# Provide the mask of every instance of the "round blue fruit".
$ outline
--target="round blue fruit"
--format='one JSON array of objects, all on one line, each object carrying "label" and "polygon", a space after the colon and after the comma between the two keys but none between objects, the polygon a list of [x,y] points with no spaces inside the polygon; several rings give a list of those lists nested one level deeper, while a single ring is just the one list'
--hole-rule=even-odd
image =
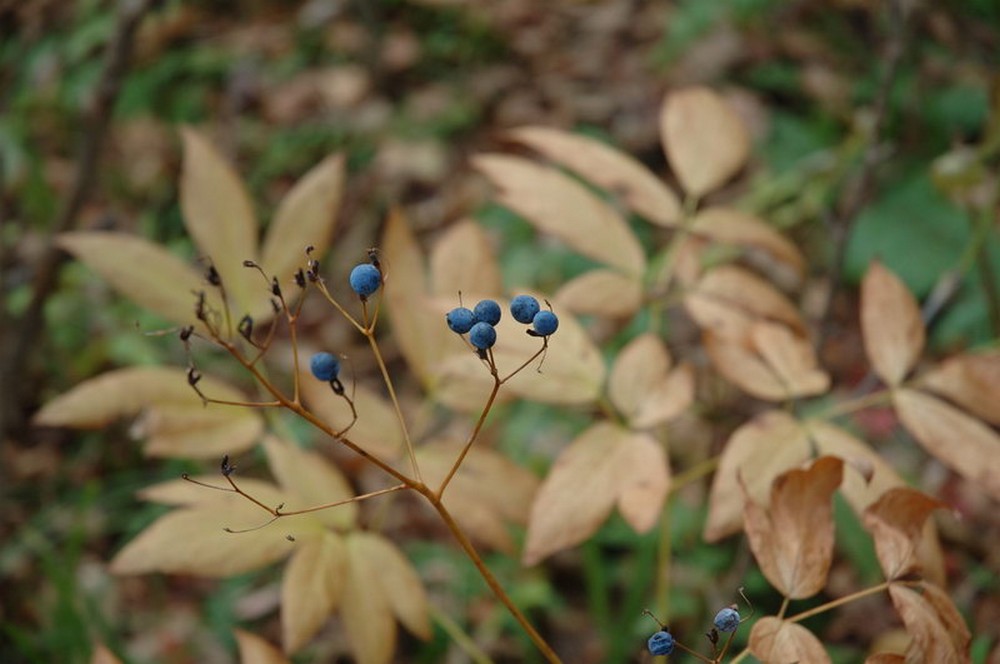
[{"label": "round blue fruit", "polygon": [[326,352],[321,352],[313,355],[310,361],[310,369],[313,375],[318,379],[324,381],[330,381],[338,377],[340,366],[340,360],[335,356]]},{"label": "round blue fruit", "polygon": [[554,333],[557,329],[559,324],[558,317],[552,311],[539,311],[533,318],[532,324],[534,332],[540,336],[548,336]]},{"label": "round blue fruit", "polygon": [[511,315],[517,321],[524,324],[530,324],[541,308],[537,299],[529,295],[518,295],[511,300],[510,307]]},{"label": "round blue fruit", "polygon": [[661,630],[652,635],[648,640],[647,645],[651,654],[656,655],[668,655],[672,653],[674,649],[675,643],[674,637],[666,630]]},{"label": "round blue fruit", "polygon": [[471,329],[469,335],[469,342],[476,348],[480,350],[485,350],[492,347],[495,344],[497,336],[495,328],[488,323],[480,321],[474,324]]},{"label": "round blue fruit", "polygon": [[720,632],[727,633],[736,631],[740,623],[740,616],[737,610],[731,607],[727,607],[720,610],[714,618],[714,626]]},{"label": "round blue fruit", "polygon": [[460,307],[450,310],[446,315],[446,322],[451,330],[459,334],[464,334],[470,331],[476,321],[473,311],[464,307]]},{"label": "round blue fruit", "polygon": [[501,316],[501,310],[499,304],[493,300],[482,300],[475,305],[473,312],[477,322],[484,322],[494,327],[500,320]]},{"label": "round blue fruit", "polygon": [[379,288],[381,284],[381,273],[374,265],[367,263],[363,263],[354,267],[349,276],[349,282],[352,289],[362,298],[366,298],[376,292]]}]

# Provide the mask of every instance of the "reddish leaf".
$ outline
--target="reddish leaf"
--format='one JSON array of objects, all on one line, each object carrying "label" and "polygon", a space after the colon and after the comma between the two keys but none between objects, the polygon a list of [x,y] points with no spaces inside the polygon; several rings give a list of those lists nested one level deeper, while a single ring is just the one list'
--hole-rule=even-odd
[{"label": "reddish leaf", "polygon": [[825,586],[832,558],[835,537],[834,533],[832,495],[839,486],[843,476],[843,462],[837,457],[820,457],[805,470],[790,470],[777,477],[772,485],[770,503],[766,508],[749,499],[744,507],[744,525],[751,547],[763,573],[774,587],[789,599],[803,599],[815,595]]},{"label": "reddish leaf", "polygon": [[718,187],[735,174],[745,163],[749,153],[749,137],[741,120],[724,99],[712,90],[702,87],[690,87],[673,92],[667,96],[661,112],[660,123],[663,147],[674,172],[689,195],[699,197]]},{"label": "reddish leaf", "polygon": [[970,481],[975,482],[996,499],[1000,499],[1000,435],[978,420],[934,397],[915,390],[901,389],[894,393],[893,400],[901,422],[927,451]]},{"label": "reddish leaf", "polygon": [[926,518],[935,510],[946,506],[942,502],[907,487],[897,487],[887,491],[864,512],[863,521],[873,538],[877,556],[884,573],[888,579],[899,578],[918,568],[918,563],[915,552]]},{"label": "reddish leaf", "polygon": [[861,295],[861,325],[865,350],[874,370],[886,384],[893,387],[899,385],[915,364],[924,346],[925,332],[916,300],[899,278],[875,260],[871,265],[862,282]]},{"label": "reddish leaf", "polygon": [[831,661],[819,640],[810,631],[798,624],[784,621],[777,617],[767,616],[758,620],[751,631],[748,647],[751,653],[765,663],[789,663],[796,662],[814,664],[825,664]]}]

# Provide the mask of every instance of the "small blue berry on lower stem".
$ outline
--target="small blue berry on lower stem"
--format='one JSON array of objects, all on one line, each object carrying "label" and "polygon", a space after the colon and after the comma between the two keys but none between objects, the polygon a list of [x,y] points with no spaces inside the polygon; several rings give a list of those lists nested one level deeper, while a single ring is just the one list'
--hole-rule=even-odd
[{"label": "small blue berry on lower stem", "polygon": [[330,353],[325,352],[321,352],[313,355],[310,361],[310,368],[311,372],[317,379],[328,382],[337,378],[339,374],[340,364],[339,359]]},{"label": "small blue berry on lower stem", "polygon": [[718,612],[714,619],[714,626],[719,632],[726,633],[734,632],[739,627],[740,621],[740,616],[737,610],[731,607],[725,607]]},{"label": "small blue berry on lower stem", "polygon": [[672,653],[674,649],[675,643],[674,637],[666,630],[661,630],[652,635],[649,639],[647,643],[648,648],[651,654],[656,655],[668,655]]}]

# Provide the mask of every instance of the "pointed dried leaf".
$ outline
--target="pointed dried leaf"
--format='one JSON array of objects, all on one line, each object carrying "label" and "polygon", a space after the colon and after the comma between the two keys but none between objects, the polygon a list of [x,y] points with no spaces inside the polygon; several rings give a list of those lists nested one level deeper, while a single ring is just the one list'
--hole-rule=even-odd
[{"label": "pointed dried leaf", "polygon": [[893,583],[889,588],[890,596],[896,609],[913,639],[907,654],[907,661],[923,661],[938,664],[963,664],[970,661],[965,647],[958,648],[948,629],[941,619],[935,606],[929,603],[924,596],[905,586]]},{"label": "pointed dried leaf", "polygon": [[378,578],[382,572],[369,556],[368,548],[365,543],[368,536],[363,533],[355,532],[347,536],[348,554],[348,576],[341,600],[341,616],[354,656],[359,664],[386,664],[391,661],[396,644],[397,630],[392,610]]},{"label": "pointed dried leaf", "polygon": [[629,155],[591,138],[545,127],[525,127],[512,131],[510,135],[516,140],[529,146],[591,182],[621,197],[631,209],[655,224],[668,227],[677,225],[681,212],[680,203],[675,193],[671,190],[644,166]]},{"label": "pointed dried leaf", "polygon": [[1000,435],[978,420],[934,397],[915,390],[901,389],[894,392],[893,401],[901,422],[927,451],[967,479],[978,484],[996,499],[1000,499]]},{"label": "pointed dried leaf", "polygon": [[762,399],[772,401],[783,401],[789,398],[788,390],[773,370],[747,342],[714,334],[706,331],[702,336],[704,347],[713,365],[722,377],[753,396]]},{"label": "pointed dried leaf", "polygon": [[749,499],[744,507],[744,525],[751,548],[765,577],[784,596],[791,599],[804,599],[815,595],[825,586],[832,559],[835,536],[834,532],[832,495],[842,481],[843,463],[839,458],[826,456],[818,459],[807,468],[787,471],[776,478],[772,486],[769,505],[765,507]]},{"label": "pointed dried leaf", "polygon": [[610,206],[580,184],[554,168],[542,166],[525,159],[501,155],[480,155],[473,160],[475,167],[487,176],[498,189],[498,201],[532,223],[541,231],[552,234],[582,254],[616,268],[628,276],[640,277],[645,269],[645,257],[641,246],[623,218]]},{"label": "pointed dried leaf", "polygon": [[586,272],[565,282],[553,296],[554,303],[560,310],[564,308],[577,314],[594,315],[609,317],[624,317],[633,315],[641,307],[643,294],[641,282],[635,278],[624,275],[616,270],[598,268]]},{"label": "pointed dried leaf", "polygon": [[693,367],[688,363],[683,363],[672,371],[663,379],[652,387],[641,402],[638,410],[629,422],[630,426],[635,429],[643,429],[663,424],[677,417],[693,403],[695,395],[695,376]]},{"label": "pointed dried leaf", "polygon": [[180,189],[181,207],[186,228],[202,253],[213,263],[220,274],[229,296],[235,302],[237,311],[247,310],[257,311],[263,298],[259,294],[260,277],[243,266],[243,260],[257,260],[257,227],[252,205],[244,185],[234,170],[204,136],[190,127],[181,129],[184,151]]},{"label": "pointed dried leaf", "polygon": [[[472,536],[499,550],[512,552],[514,544],[508,529],[510,523],[525,525],[539,482],[533,473],[515,464],[502,455],[489,449],[474,445],[448,486],[444,496],[444,504],[463,528]],[[454,443],[432,443],[418,448],[417,457],[425,483],[431,486],[439,486],[457,459],[464,444]]]},{"label": "pointed dried leaf", "polygon": [[934,510],[945,507],[944,503],[908,487],[896,487],[887,491],[864,512],[863,523],[872,535],[878,559],[887,579],[898,578],[920,568],[915,553],[927,518]]},{"label": "pointed dried leaf", "polygon": [[500,271],[493,248],[487,235],[479,224],[470,220],[464,220],[451,226],[435,244],[430,254],[431,294],[452,299],[457,307],[459,293],[468,298],[476,296],[493,296],[500,292],[503,286]]},{"label": "pointed dried leaf", "polygon": [[957,652],[967,656],[971,638],[971,634],[965,621],[952,599],[940,586],[924,581],[920,583],[923,591],[922,599],[933,609],[945,630],[950,636]]},{"label": "pointed dried leaf", "polygon": [[861,325],[865,350],[874,370],[888,386],[898,386],[915,364],[921,353],[925,342],[925,330],[917,301],[900,279],[877,261],[873,261],[863,280],[861,290]]},{"label": "pointed dried leaf", "polygon": [[[264,444],[270,468],[282,487],[293,497],[284,507],[285,511],[299,510],[352,498],[355,494],[345,478],[333,465],[317,453],[303,450],[293,444],[271,436],[264,440]],[[348,529],[354,525],[357,517],[357,503],[350,503],[313,513],[316,518],[329,527],[336,529]]]},{"label": "pointed dried leaf", "polygon": [[328,157],[314,167],[297,182],[282,200],[268,229],[261,251],[261,264],[268,275],[276,276],[282,284],[287,283],[298,269],[306,264],[305,250],[309,245],[314,247],[313,257],[319,260],[324,255],[329,244],[336,222],[336,215],[341,200],[345,177],[344,157],[340,153]]},{"label": "pointed dried leaf", "polygon": [[1000,425],[1000,363],[1000,350],[994,349],[981,352],[976,352],[959,355],[949,359],[925,373],[920,379],[920,385],[948,399],[981,419],[994,425]]},{"label": "pointed dried leaf", "polygon": [[669,462],[661,445],[652,437],[638,432],[627,445],[622,447],[615,459],[617,476],[621,479],[617,506],[624,520],[637,532],[647,532],[654,527],[661,513],[669,488],[670,475]]},{"label": "pointed dried leaf", "polygon": [[749,136],[740,118],[720,95],[708,88],[696,86],[681,89],[667,95],[660,115],[660,130],[665,153],[675,174],[688,194],[699,197],[719,187],[743,167],[749,154]]},{"label": "pointed dried leaf", "polygon": [[262,432],[264,424],[259,414],[248,408],[213,404],[206,406],[199,404],[167,404],[150,406],[143,411],[129,431],[134,438],[145,440],[144,451],[148,456],[176,458],[216,458],[226,454],[236,454],[252,447]]},{"label": "pointed dried leaf", "polygon": [[[650,526],[649,514],[661,508],[668,480],[666,463],[660,450],[659,468],[653,467],[657,461],[648,446],[658,447],[648,436],[631,432],[608,422],[599,422],[583,432],[560,454],[538,492],[530,516],[523,560],[525,564],[532,565],[555,552],[577,544],[593,534],[610,513],[617,501],[627,509],[633,525]],[[650,501],[644,509],[635,503],[641,497]],[[636,469],[636,462],[644,463],[646,468]]]},{"label": "pointed dried leaf", "polygon": [[330,532],[325,532],[300,543],[284,571],[281,593],[282,642],[287,653],[295,652],[308,642],[336,607],[345,580],[347,568],[347,557],[346,546],[340,537]]},{"label": "pointed dried leaf", "polygon": [[771,284],[748,270],[730,264],[711,269],[684,298],[685,307],[691,316],[702,328],[706,328],[717,334],[733,338],[746,338],[753,322],[764,319],[783,323],[798,332],[804,332],[805,326],[797,309],[786,297]]},{"label": "pointed dried leaf", "polygon": [[801,252],[793,243],[764,221],[753,215],[732,208],[712,207],[703,210],[698,213],[692,223],[691,231],[720,243],[762,250],[784,264],[800,277],[804,274],[805,260]]},{"label": "pointed dried leaf", "polygon": [[796,662],[814,664],[825,664],[832,662],[819,640],[807,629],[796,623],[787,622],[776,617],[768,616],[760,619],[755,623],[751,631],[748,647],[751,653],[761,661],[767,663],[782,664]]},{"label": "pointed dried leaf", "polygon": [[737,477],[741,476],[750,498],[761,504],[767,501],[772,482],[782,472],[798,466],[811,456],[807,434],[798,421],[782,411],[772,410],[764,412],[733,432],[722,453],[718,469],[714,478],[709,503],[709,512],[705,527],[704,536],[707,541],[713,542],[742,529],[744,498]]},{"label": "pointed dried leaf", "polygon": [[757,321],[751,328],[752,339],[757,351],[785,389],[787,398],[796,398],[821,394],[829,390],[830,376],[818,367],[818,360],[811,344],[806,340],[796,335],[785,325]]},{"label": "pointed dried leaf", "polygon": [[121,664],[121,660],[114,655],[112,651],[102,644],[98,644],[95,648],[90,659],[90,664]]},{"label": "pointed dried leaf", "polygon": [[665,378],[672,364],[672,360],[666,347],[656,334],[646,333],[637,337],[624,346],[619,352],[610,372],[608,383],[608,397],[621,414],[627,419],[635,415],[650,389]]},{"label": "pointed dried leaf", "polygon": [[198,323],[195,313],[198,292],[205,291],[207,305],[212,309],[221,310],[221,303],[214,289],[208,287],[201,274],[183,261],[160,247],[140,238],[113,232],[74,232],[58,235],[57,244],[96,272],[120,293],[153,312],[173,322],[183,325]]},{"label": "pointed dried leaf", "polygon": [[264,639],[252,633],[242,630],[234,630],[241,664],[290,664],[289,660],[285,658],[282,654]]},{"label": "pointed dried leaf", "polygon": [[391,542],[380,535],[364,532],[356,532],[351,535],[352,547],[356,547],[365,557],[370,570],[378,570],[377,574],[370,579],[370,583],[379,585],[381,594],[385,597],[391,610],[408,631],[425,641],[431,637],[431,629],[429,607],[425,590],[417,573],[411,564]]}]

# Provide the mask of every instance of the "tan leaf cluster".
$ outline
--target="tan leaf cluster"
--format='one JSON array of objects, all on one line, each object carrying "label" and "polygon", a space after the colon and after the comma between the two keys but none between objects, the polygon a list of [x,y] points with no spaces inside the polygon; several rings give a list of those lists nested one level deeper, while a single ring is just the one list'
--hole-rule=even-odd
[{"label": "tan leaf cluster", "polygon": [[839,458],[826,456],[818,459],[805,469],[794,469],[781,474],[772,483],[769,503],[764,506],[748,498],[744,506],[744,527],[752,550],[765,577],[784,596],[791,599],[803,599],[815,595],[825,586],[832,559],[835,538],[833,518],[833,492],[840,486],[843,474],[843,463]]},{"label": "tan leaf cluster", "polygon": [[694,376],[692,368],[686,364],[675,367],[665,346],[658,336],[648,333],[635,338],[621,350],[612,368],[608,383],[608,396],[632,429],[645,429],[662,424],[674,418],[690,406],[694,398]]},{"label": "tan leaf cluster", "polygon": [[[204,260],[217,268],[236,318],[247,312],[258,322],[272,317],[269,289],[256,272],[243,267],[244,260],[255,260],[283,284],[290,284],[295,270],[305,262],[305,247],[314,246],[316,256],[322,256],[330,241],[343,188],[344,164],[342,155],[331,156],[302,177],[281,201],[259,251],[257,225],[248,193],[236,173],[208,140],[193,128],[182,129],[184,152],[180,196],[185,225]],[[58,243],[104,278],[121,293],[168,320],[182,325],[199,324],[195,315],[196,291],[206,291],[206,304],[216,311],[222,311],[222,303],[215,289],[206,287],[203,269],[195,269],[160,247],[137,237],[105,232],[73,232],[60,236]],[[298,289],[288,289],[291,297]]]},{"label": "tan leaf cluster", "polygon": [[535,564],[551,554],[579,543],[591,536],[608,516],[616,504],[626,521],[638,532],[644,532],[653,527],[659,515],[669,487],[669,473],[668,460],[656,440],[647,434],[631,431],[608,422],[599,422],[584,431],[561,452],[539,490],[532,507],[522,560],[529,565]]},{"label": "tan leaf cluster", "polygon": [[[34,417],[34,424],[49,426],[63,426],[83,428],[101,428],[118,419],[139,416],[133,433],[145,440],[144,452],[153,456],[198,458],[215,457],[248,449],[257,439],[264,428],[260,414],[248,408],[215,405],[205,406],[197,394],[190,386],[185,371],[178,368],[148,367],[133,367],[109,372],[81,383],[44,406]],[[198,385],[207,396],[224,400],[241,401],[247,397],[234,388],[214,378],[204,377]]]}]

